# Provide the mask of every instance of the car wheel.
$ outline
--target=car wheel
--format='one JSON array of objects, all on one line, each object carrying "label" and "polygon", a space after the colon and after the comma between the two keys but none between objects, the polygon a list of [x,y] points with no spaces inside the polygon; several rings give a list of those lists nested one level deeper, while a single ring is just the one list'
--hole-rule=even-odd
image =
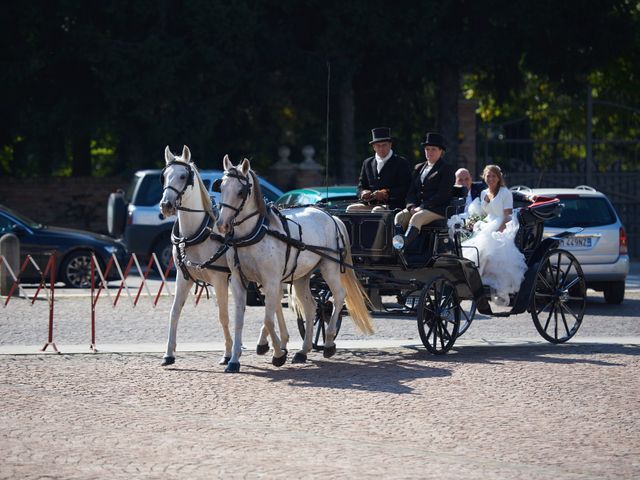
[{"label": "car wheel", "polygon": [[618,281],[614,282],[611,282],[606,285],[603,290],[605,302],[608,304],[620,304],[624,301],[625,287],[625,281]]},{"label": "car wheel", "polygon": [[60,269],[60,275],[59,279],[68,287],[73,288],[86,288],[91,286],[91,252],[87,250],[80,250],[71,253],[63,259]]},{"label": "car wheel", "polygon": [[[157,257],[163,271],[163,275],[173,255],[173,246],[170,241],[168,237],[161,237],[156,243],[153,250]],[[171,272],[175,272],[175,265],[172,265]]]}]

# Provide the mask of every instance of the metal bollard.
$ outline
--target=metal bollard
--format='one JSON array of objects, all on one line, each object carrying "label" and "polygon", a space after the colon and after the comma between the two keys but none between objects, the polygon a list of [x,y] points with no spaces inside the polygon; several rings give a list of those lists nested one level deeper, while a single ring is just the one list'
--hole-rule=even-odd
[{"label": "metal bollard", "polygon": [[[8,232],[0,237],[0,256],[3,256],[5,260],[14,272],[18,272],[20,265],[19,261],[20,251],[20,242],[17,236]],[[8,269],[0,267],[0,295],[8,295],[10,289],[14,281],[10,275]]]}]

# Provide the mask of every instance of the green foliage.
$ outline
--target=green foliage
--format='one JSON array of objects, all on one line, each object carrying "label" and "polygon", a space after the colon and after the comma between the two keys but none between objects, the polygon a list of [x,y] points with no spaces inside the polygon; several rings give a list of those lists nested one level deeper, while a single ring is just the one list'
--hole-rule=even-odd
[{"label": "green foliage", "polygon": [[[445,93],[457,93],[457,82],[443,82],[443,71],[466,73],[461,89],[468,98],[478,99],[481,119],[503,125],[492,134],[508,135],[514,120],[525,118],[524,133],[540,145],[526,155],[542,165],[561,157],[577,163],[584,155],[584,94],[587,82],[592,84],[597,116],[593,131],[598,139],[638,138],[637,114],[597,102],[605,101],[640,106],[638,89],[640,38],[637,6],[624,0],[557,1],[503,0],[386,1],[268,0],[105,1],[88,3],[77,0],[22,1],[6,0],[0,20],[0,86],[0,173],[15,175],[114,175],[162,165],[165,144],[176,150],[188,143],[200,167],[219,167],[226,152],[235,160],[247,155],[261,171],[276,160],[279,145],[315,145],[317,159],[331,158],[331,172],[338,171],[343,162],[359,162],[370,153],[370,128],[385,125],[392,127],[397,151],[418,162],[423,156],[419,145],[425,131],[442,126],[456,112],[438,103]],[[619,155],[609,142],[593,145],[604,167]],[[358,159],[338,157],[346,135],[352,135]],[[354,131],[346,130],[345,107],[353,103]],[[327,86],[330,90],[329,152],[326,151]],[[292,161],[300,160],[300,152],[292,151]]]}]

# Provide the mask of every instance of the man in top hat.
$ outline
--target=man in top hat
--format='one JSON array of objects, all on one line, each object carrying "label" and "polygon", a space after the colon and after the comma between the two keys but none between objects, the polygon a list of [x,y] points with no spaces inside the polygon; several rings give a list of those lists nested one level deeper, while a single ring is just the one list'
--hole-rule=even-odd
[{"label": "man in top hat", "polygon": [[372,129],[372,140],[369,142],[376,154],[363,161],[357,189],[359,203],[352,204],[347,207],[347,212],[364,212],[403,208],[405,204],[405,199],[411,179],[411,169],[408,160],[392,151],[392,140],[390,128],[382,127]]},{"label": "man in top hat", "polygon": [[[394,246],[399,249],[405,249],[418,235],[422,226],[427,225],[435,220],[445,218],[446,208],[449,204],[452,197],[452,189],[455,179],[454,168],[443,160],[446,148],[443,136],[438,133],[428,132],[423,143],[426,161],[415,166],[407,198],[406,208],[395,216],[396,234],[393,239]],[[407,228],[403,238],[402,232]]]}]

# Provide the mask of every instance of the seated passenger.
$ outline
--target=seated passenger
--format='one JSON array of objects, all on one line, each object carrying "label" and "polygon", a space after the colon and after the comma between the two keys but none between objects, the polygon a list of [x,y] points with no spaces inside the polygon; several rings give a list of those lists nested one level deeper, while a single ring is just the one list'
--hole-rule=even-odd
[{"label": "seated passenger", "polygon": [[473,235],[468,239],[462,242],[462,250],[463,256],[477,263],[479,271],[483,284],[490,287],[493,301],[500,305],[509,305],[509,294],[517,292],[524,277],[527,267],[524,256],[517,247],[514,241],[519,227],[517,216],[513,215],[513,193],[506,188],[500,167],[496,165],[487,165],[483,172],[483,178],[488,187],[480,193],[480,197],[471,204],[469,214],[484,217],[473,225]]},{"label": "seated passenger", "polygon": [[358,197],[361,201],[347,206],[347,212],[374,212],[399,208],[404,208],[405,200],[411,177],[411,171],[408,161],[403,157],[395,153],[392,149],[392,139],[389,128],[373,128],[372,133],[372,139],[370,143],[375,151],[375,155],[364,160],[361,170],[357,191]]},{"label": "seated passenger", "polygon": [[[453,167],[442,159],[446,149],[443,136],[438,133],[428,132],[423,145],[426,161],[415,166],[407,198],[407,207],[395,216],[395,224],[396,234],[393,239],[394,247],[401,250],[405,248],[419,235],[421,227],[439,219],[445,219],[446,209],[452,198],[452,188],[455,178]],[[406,234],[401,235],[406,228]]]},{"label": "seated passenger", "polygon": [[474,199],[478,198],[481,192],[486,186],[483,181],[473,182],[469,170],[465,168],[459,168],[455,173],[455,185],[465,186],[467,190],[465,201],[465,206],[464,213],[468,212],[469,205],[471,204]]}]

